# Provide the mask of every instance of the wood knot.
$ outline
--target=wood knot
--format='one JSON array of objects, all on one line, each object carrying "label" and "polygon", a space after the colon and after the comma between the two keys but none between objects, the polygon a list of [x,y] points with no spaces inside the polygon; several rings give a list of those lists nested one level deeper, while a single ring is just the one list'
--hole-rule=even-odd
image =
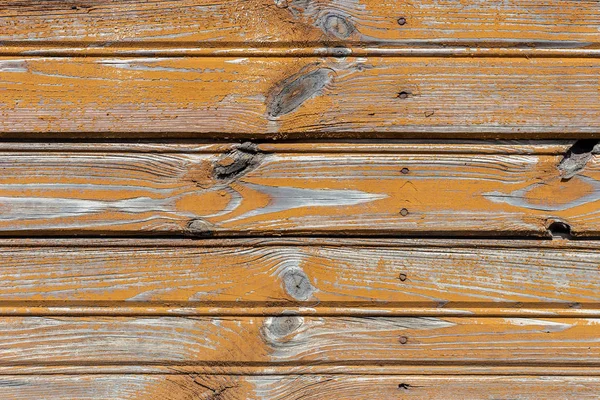
[{"label": "wood knot", "polygon": [[315,290],[307,276],[301,268],[289,268],[283,273],[282,278],[286,292],[294,299],[300,301],[307,301],[312,297]]},{"label": "wood knot", "polygon": [[341,15],[333,13],[328,13],[320,18],[320,23],[321,24],[317,23],[321,28],[328,36],[332,36],[341,39],[346,39],[350,37],[356,30],[353,24],[349,22],[347,18]]},{"label": "wood knot", "polygon": [[320,94],[323,89],[331,82],[333,75],[333,70],[329,68],[319,68],[319,69],[300,75],[295,75],[277,84],[274,89],[268,97],[267,104],[267,113],[269,118],[276,118],[294,111],[306,101]]},{"label": "wood knot", "polygon": [[267,337],[275,341],[278,341],[285,338],[291,334],[295,332],[304,324],[304,320],[301,316],[289,315],[285,316],[270,317],[266,319],[265,324],[265,330],[267,334]]},{"label": "wood knot", "polygon": [[257,145],[249,142],[241,144],[221,157],[215,162],[213,175],[216,180],[225,181],[233,180],[243,175],[257,167],[262,161],[264,154],[260,152]]},{"label": "wood knot", "polygon": [[600,152],[599,140],[578,140],[567,150],[563,158],[560,162],[558,166],[559,171],[563,180],[568,180],[570,179],[585,169],[587,163],[592,159],[594,154]]},{"label": "wood knot", "polygon": [[210,223],[204,220],[200,219],[191,219],[187,224],[185,230],[185,234],[189,236],[198,237],[203,237],[212,236],[214,233],[214,226]]}]

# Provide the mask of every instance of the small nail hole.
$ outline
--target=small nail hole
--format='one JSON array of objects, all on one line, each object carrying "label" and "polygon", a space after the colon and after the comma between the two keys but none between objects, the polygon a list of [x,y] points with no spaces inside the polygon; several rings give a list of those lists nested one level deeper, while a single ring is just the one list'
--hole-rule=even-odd
[{"label": "small nail hole", "polygon": [[406,383],[400,383],[398,386],[398,388],[404,390],[408,390],[410,389],[411,385]]},{"label": "small nail hole", "polygon": [[402,91],[398,93],[398,98],[403,99],[405,99],[409,97],[410,93],[405,91]]},{"label": "small nail hole", "polygon": [[405,25],[407,21],[405,17],[399,17],[397,21],[399,25],[403,26],[404,25]]},{"label": "small nail hole", "polygon": [[409,212],[406,208],[402,208],[400,212],[400,213],[402,216],[406,216],[410,213]]},{"label": "small nail hole", "polygon": [[402,344],[406,344],[408,342],[408,338],[405,336],[401,336],[399,340],[400,343]]},{"label": "small nail hole", "polygon": [[409,169],[407,168],[402,168],[401,171],[402,174],[407,174],[409,173]]},{"label": "small nail hole", "polygon": [[404,281],[403,282],[407,280],[407,275],[405,273],[401,273],[400,275],[399,273],[399,277],[400,281]]}]

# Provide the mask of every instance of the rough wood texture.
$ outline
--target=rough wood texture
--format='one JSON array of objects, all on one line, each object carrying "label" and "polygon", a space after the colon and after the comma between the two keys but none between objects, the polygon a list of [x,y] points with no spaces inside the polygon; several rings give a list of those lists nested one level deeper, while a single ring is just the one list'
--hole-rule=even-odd
[{"label": "rough wood texture", "polygon": [[70,317],[0,317],[0,364],[7,366],[32,365],[118,365],[122,364],[199,365],[313,365],[317,364],[352,365],[418,364],[461,365],[595,366],[600,362],[600,349],[598,335],[600,319],[566,318],[538,318],[374,317],[308,317],[290,315],[267,317],[96,317],[92,318]]},{"label": "rough wood texture", "polygon": [[565,155],[442,154],[344,153],[301,152],[269,153],[252,144],[242,144],[228,152],[207,154],[203,153],[37,152],[3,152],[0,156],[0,166],[3,172],[0,178],[0,232],[5,235],[88,234],[131,235],[190,235],[198,237],[234,235],[348,234],[455,235],[522,235],[549,236],[549,229],[560,223],[565,230],[568,224],[572,234],[580,236],[599,236],[598,211],[600,164],[592,153],[572,178],[566,180],[558,166]]},{"label": "rough wood texture", "polygon": [[66,239],[55,241],[1,241],[0,247],[0,314],[72,313],[87,314],[206,314],[271,315],[293,309],[305,314],[372,315],[421,315],[425,314],[498,315],[599,315],[600,284],[597,280],[600,250],[594,243],[584,242],[577,246],[564,243],[531,241],[526,247],[519,241],[504,242],[504,247],[498,247],[495,241],[395,240],[277,240],[183,241],[79,240]]},{"label": "rough wood texture", "polygon": [[383,44],[407,41],[435,45],[441,42],[477,44],[495,41],[510,47],[516,43],[533,42],[538,46],[555,47],[576,47],[598,42],[599,35],[600,11],[595,0],[554,0],[550,1],[532,0],[484,1],[423,0],[412,2],[366,0],[273,0],[225,1],[193,0],[175,1],[163,0],[148,2],[139,0],[125,1],[103,1],[97,0],[52,2],[24,0],[9,1],[3,0],[0,4],[0,41],[32,41],[69,42],[80,41],[105,43],[131,41],[175,42],[180,45],[192,42],[206,42],[212,45],[249,45],[257,47],[269,44],[328,43],[364,43]]},{"label": "rough wood texture", "polygon": [[0,70],[4,88],[0,105],[0,135],[6,137],[203,137],[219,138],[246,137],[264,138],[375,137],[421,137],[467,138],[498,137],[578,138],[598,136],[600,129],[599,75],[600,63],[599,59],[415,58],[292,58],[18,58],[2,57],[0,61]]},{"label": "rough wood texture", "polygon": [[25,376],[0,376],[0,390],[4,399],[19,400],[42,399],[55,400],[123,400],[146,399],[169,400],[210,399],[235,400],[245,399],[254,400],[318,400],[339,398],[347,400],[396,399],[457,399],[541,399],[556,400],[568,398],[577,399],[596,399],[600,388],[600,377],[518,376],[511,377],[453,376],[365,376],[361,377],[340,375],[290,376],[238,376],[189,374],[185,375],[81,375]]}]

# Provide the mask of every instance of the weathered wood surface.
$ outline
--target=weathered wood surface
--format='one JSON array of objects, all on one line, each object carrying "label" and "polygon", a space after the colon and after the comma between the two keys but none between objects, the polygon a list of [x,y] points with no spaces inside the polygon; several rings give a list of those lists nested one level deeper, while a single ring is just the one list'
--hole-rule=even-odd
[{"label": "weathered wood surface", "polygon": [[534,315],[599,315],[600,293],[598,270],[600,263],[600,247],[594,242],[581,242],[577,246],[567,243],[506,241],[499,247],[495,241],[406,240],[305,240],[215,240],[199,241],[153,240],[64,240],[0,241],[0,314],[116,314],[257,315],[278,313],[295,309],[302,314],[351,315]]},{"label": "weathered wood surface", "polygon": [[281,44],[290,46],[317,43],[363,43],[382,44],[410,42],[432,46],[445,42],[472,45],[499,42],[506,46],[529,42],[545,47],[580,47],[599,42],[600,11],[595,0],[570,1],[566,0],[451,1],[424,0],[417,2],[408,2],[365,0],[270,0],[230,1],[188,0],[180,1],[162,0],[151,2],[136,0],[124,2],[116,0],[106,1],[95,0],[54,2],[24,0],[10,1],[2,0],[0,4],[0,40],[32,42],[71,42],[80,41],[112,44],[119,42],[144,41],[184,45],[192,42],[204,42],[214,46],[243,45],[256,47]]},{"label": "weathered wood surface", "polygon": [[469,364],[488,365],[571,366],[597,366],[600,362],[600,319],[566,318],[550,318],[364,317],[313,317],[290,315],[267,317],[42,317],[0,317],[0,364],[7,366],[32,365],[140,365],[147,364],[170,365],[301,365],[330,364],[336,365],[435,364],[451,366]]},{"label": "weathered wood surface", "polygon": [[65,375],[39,376],[0,376],[0,390],[4,399],[17,400],[42,399],[55,400],[117,400],[151,399],[162,400],[213,399],[232,400],[246,399],[259,400],[316,400],[340,398],[350,400],[370,400],[374,398],[393,399],[488,399],[596,399],[600,388],[600,377],[522,376],[509,377],[455,376],[366,376],[362,377],[338,375],[262,376],[239,376],[190,374],[186,375]]},{"label": "weathered wood surface", "polygon": [[218,153],[28,152],[2,152],[0,159],[1,174],[0,179],[0,232],[5,235],[67,235],[76,233],[117,235],[190,235],[194,236],[324,234],[353,235],[363,234],[382,235],[520,235],[549,236],[549,229],[555,221],[569,225],[572,233],[578,236],[599,236],[598,212],[600,163],[590,152],[568,180],[560,168],[564,155],[436,154],[369,153],[267,152],[251,144],[243,144],[231,151]]},{"label": "weathered wood surface", "polygon": [[209,137],[214,140],[237,137],[256,138],[387,137],[497,138],[596,138],[600,129],[600,94],[599,89],[600,59],[455,58],[396,57],[342,58],[103,58],[20,58],[2,57],[0,61],[3,100],[0,104],[0,136],[13,138],[84,137]]}]

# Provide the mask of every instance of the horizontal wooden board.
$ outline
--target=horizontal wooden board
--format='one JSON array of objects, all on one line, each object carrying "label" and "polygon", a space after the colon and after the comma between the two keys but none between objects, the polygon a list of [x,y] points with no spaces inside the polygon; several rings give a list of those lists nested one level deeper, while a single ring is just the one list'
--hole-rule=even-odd
[{"label": "horizontal wooden board", "polygon": [[405,240],[269,240],[185,241],[185,245],[174,240],[122,241],[82,241],[66,239],[55,241],[0,241],[0,314],[100,314],[271,315],[293,309],[305,315],[516,315],[600,315],[600,283],[597,278],[600,261],[600,249],[592,243],[584,242],[577,246],[552,242],[507,242],[504,247],[496,247],[496,241]]},{"label": "horizontal wooden board", "polygon": [[16,41],[31,42],[70,42],[81,41],[107,44],[145,41],[162,43],[173,42],[181,44],[205,42],[214,46],[235,45],[241,42],[260,47],[269,44],[342,43],[362,43],[385,44],[400,42],[415,42],[433,46],[445,42],[471,44],[497,42],[509,46],[519,43],[533,42],[539,46],[582,47],[599,40],[600,11],[595,0],[534,0],[482,1],[423,0],[415,2],[364,0],[265,0],[233,1],[185,0],[181,1],[163,0],[151,2],[135,0],[125,2],[116,0],[106,1],[97,0],[56,2],[21,0],[2,0],[0,4],[0,40],[4,42]]},{"label": "horizontal wooden board", "polygon": [[333,375],[269,376],[190,375],[64,375],[42,376],[1,376],[0,389],[5,399],[18,400],[40,399],[59,400],[83,399],[96,400],[115,400],[153,399],[160,400],[214,399],[232,400],[237,399],[270,400],[316,400],[338,398],[344,399],[365,400],[376,398],[395,399],[484,399],[563,399],[567,398],[588,399],[597,399],[597,394],[600,390],[600,377],[520,376],[511,377],[453,376],[355,376]]},{"label": "horizontal wooden board", "polygon": [[30,58],[0,57],[0,76],[2,83],[0,110],[0,136],[5,138],[98,137],[209,137],[214,140],[238,137],[259,138],[388,137],[498,138],[596,138],[600,129],[600,108],[599,93],[600,59],[562,59],[369,57],[325,58],[176,58]]},{"label": "horizontal wooden board", "polygon": [[592,154],[571,179],[565,179],[558,167],[564,155],[436,154],[415,154],[359,152],[360,144],[353,154],[312,152],[267,152],[251,144],[243,144],[231,151],[216,153],[0,152],[0,232],[4,235],[190,235],[195,236],[325,234],[348,235],[393,235],[549,236],[548,228],[555,222],[567,224],[575,236],[599,236],[598,212],[600,164]]},{"label": "horizontal wooden board", "polygon": [[96,317],[92,318],[70,317],[0,317],[0,364],[5,366],[34,365],[140,365],[147,364],[174,365],[314,365],[318,364],[349,365],[421,364],[460,365],[597,366],[600,362],[600,319],[564,318],[544,319],[540,318],[372,317],[307,317],[289,315],[270,317]]}]

